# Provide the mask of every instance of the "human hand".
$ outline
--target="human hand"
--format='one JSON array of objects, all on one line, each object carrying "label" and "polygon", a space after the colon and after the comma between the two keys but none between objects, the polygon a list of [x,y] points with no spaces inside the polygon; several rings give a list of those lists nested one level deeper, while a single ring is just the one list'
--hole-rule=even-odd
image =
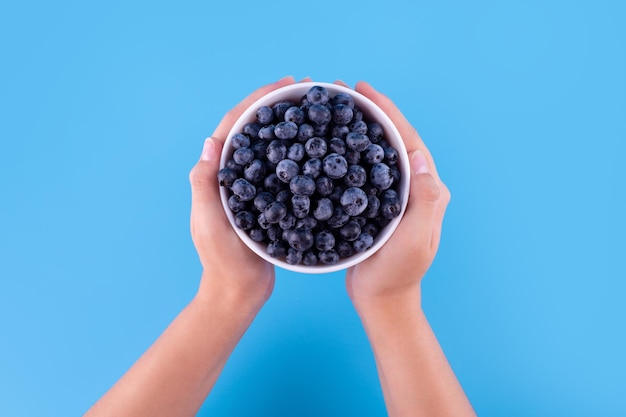
[{"label": "human hand", "polygon": [[398,129],[407,150],[411,164],[410,194],[406,211],[398,227],[388,242],[364,262],[348,269],[346,280],[348,294],[357,308],[363,303],[384,299],[395,300],[399,296],[420,297],[420,281],[432,262],[439,246],[442,223],[446,208],[450,198],[450,192],[438,176],[433,159],[417,132],[390,99],[377,91],[366,82],[358,82],[355,90],[369,98],[381,108],[391,119]]},{"label": "human hand", "polygon": [[276,89],[294,83],[293,77],[286,77],[278,81],[260,88],[251,94],[226,114],[212,135],[206,139],[200,159],[189,174],[192,192],[191,225],[191,235],[203,268],[203,273],[197,298],[212,292],[229,293],[261,304],[268,299],[273,289],[275,276],[273,265],[269,264],[249,249],[236,234],[232,228],[221,204],[217,175],[222,147],[227,135],[235,122],[252,103],[262,96]]}]

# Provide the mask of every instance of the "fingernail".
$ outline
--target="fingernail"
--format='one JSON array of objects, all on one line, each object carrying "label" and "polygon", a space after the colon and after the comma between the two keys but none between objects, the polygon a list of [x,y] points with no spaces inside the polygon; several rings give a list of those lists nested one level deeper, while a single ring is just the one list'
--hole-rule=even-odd
[{"label": "fingernail", "polygon": [[411,163],[412,169],[414,174],[424,174],[429,173],[429,169],[427,161],[424,154],[421,150],[415,150],[411,156]]},{"label": "fingernail", "polygon": [[205,140],[202,152],[201,157],[200,159],[204,161],[210,161],[214,159],[215,159],[216,155],[215,145],[212,138],[211,139],[210,137]]}]

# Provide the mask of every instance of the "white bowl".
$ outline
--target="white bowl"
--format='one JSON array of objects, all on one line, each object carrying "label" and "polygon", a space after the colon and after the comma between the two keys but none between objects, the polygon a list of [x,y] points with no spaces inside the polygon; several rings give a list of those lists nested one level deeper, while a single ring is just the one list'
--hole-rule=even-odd
[{"label": "white bowl", "polygon": [[384,137],[399,153],[398,165],[401,175],[398,193],[401,199],[401,213],[379,232],[375,239],[372,247],[365,251],[346,258],[341,258],[337,264],[331,265],[318,264],[314,266],[292,265],[281,259],[272,257],[266,253],[266,244],[256,242],[249,237],[247,232],[236,227],[234,222],[235,216],[228,206],[229,191],[224,187],[220,187],[221,202],[232,227],[245,244],[254,252],[267,261],[284,269],[304,273],[327,273],[337,271],[351,267],[363,261],[379,250],[391,236],[399,224],[405,211],[408,200],[410,175],[409,162],[407,152],[401,137],[396,127],[388,116],[373,102],[363,95],[349,88],[330,83],[316,82],[305,82],[288,85],[273,91],[262,97],[245,110],[233,126],[226,139],[221,156],[220,168],[224,167],[226,163],[232,156],[234,150],[231,144],[231,137],[235,134],[241,132],[246,124],[256,121],[256,113],[259,107],[266,105],[270,107],[277,102],[286,100],[298,103],[312,86],[324,86],[332,97],[339,93],[346,93],[352,96],[356,105],[362,110],[368,122],[376,121],[383,127]]}]

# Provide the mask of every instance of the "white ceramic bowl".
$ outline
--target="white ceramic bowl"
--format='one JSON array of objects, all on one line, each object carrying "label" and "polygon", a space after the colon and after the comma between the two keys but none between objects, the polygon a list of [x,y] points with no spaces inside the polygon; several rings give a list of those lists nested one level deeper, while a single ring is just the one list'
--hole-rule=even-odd
[{"label": "white ceramic bowl", "polygon": [[369,122],[377,121],[384,129],[384,137],[399,153],[398,165],[401,175],[398,193],[402,201],[401,214],[395,218],[379,232],[372,247],[365,251],[354,255],[348,258],[341,258],[336,265],[327,265],[319,264],[314,266],[292,265],[283,260],[269,256],[266,251],[266,245],[252,240],[246,232],[236,227],[234,222],[235,216],[228,206],[229,191],[224,187],[220,187],[220,193],[222,204],[233,229],[246,245],[258,255],[267,261],[279,267],[296,272],[307,273],[328,273],[348,268],[361,262],[375,253],[391,236],[399,224],[405,211],[408,200],[410,175],[408,155],[403,142],[397,129],[388,116],[372,101],[354,90],[335,84],[319,82],[305,82],[288,85],[273,91],[262,97],[245,110],[233,126],[226,139],[221,156],[220,168],[224,167],[226,163],[232,156],[234,150],[230,142],[233,135],[242,131],[245,125],[256,121],[256,113],[259,107],[266,105],[270,107],[277,102],[286,100],[298,103],[311,87],[316,85],[326,87],[331,97],[339,93],[346,93],[352,96],[356,105],[363,111],[365,119]]}]

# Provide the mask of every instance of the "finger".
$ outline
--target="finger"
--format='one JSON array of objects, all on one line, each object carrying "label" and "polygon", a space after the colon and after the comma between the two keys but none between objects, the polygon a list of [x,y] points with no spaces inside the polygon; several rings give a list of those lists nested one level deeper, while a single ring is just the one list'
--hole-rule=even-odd
[{"label": "finger", "polygon": [[206,138],[201,157],[197,164],[193,167],[190,173],[189,178],[191,186],[192,202],[192,211],[191,215],[192,229],[192,233],[199,231],[205,231],[210,228],[214,234],[217,227],[221,231],[227,231],[230,226],[221,204],[217,179],[217,174],[219,167],[219,156],[221,152],[222,144],[214,138]]},{"label": "finger", "polygon": [[424,153],[434,174],[438,179],[437,172],[433,158],[416,130],[392,101],[385,95],[377,91],[370,85],[363,81],[359,81],[356,85],[355,90],[369,98],[383,110],[387,114],[398,129],[407,149],[407,152],[410,153],[420,148]]},{"label": "finger", "polygon": [[450,201],[450,193],[448,189],[445,185],[441,183],[440,185],[441,189],[441,196],[439,200],[439,204],[433,221],[433,229],[431,241],[431,249],[432,253],[436,253],[438,249],[440,242],[443,221],[448,205]]},{"label": "finger", "polygon": [[411,182],[407,207],[402,220],[391,239],[399,244],[404,246],[408,244],[416,251],[416,255],[429,257],[435,222],[438,212],[441,189],[437,181],[431,174],[431,170],[423,152],[418,150],[411,154]]},{"label": "finger", "polygon": [[335,84],[339,85],[344,87],[351,88],[348,84],[343,81],[338,79],[339,80],[335,80],[334,83]]},{"label": "finger", "polygon": [[307,82],[311,82],[312,80],[313,79],[309,76],[308,76],[304,78],[299,81],[299,83]]},{"label": "finger", "polygon": [[295,83],[293,76],[287,76],[271,84],[266,85],[256,90],[238,104],[225,115],[211,136],[222,143],[225,141],[227,135],[235,122],[247,108],[251,106],[258,99],[272,91],[284,86]]}]

